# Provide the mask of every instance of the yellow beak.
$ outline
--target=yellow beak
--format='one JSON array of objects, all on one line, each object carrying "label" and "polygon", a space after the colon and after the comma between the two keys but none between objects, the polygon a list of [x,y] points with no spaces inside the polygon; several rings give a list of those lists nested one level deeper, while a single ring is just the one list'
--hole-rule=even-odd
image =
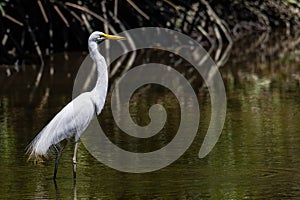
[{"label": "yellow beak", "polygon": [[105,39],[116,40],[123,40],[127,39],[124,37],[115,35],[103,34],[103,37],[107,38]]}]

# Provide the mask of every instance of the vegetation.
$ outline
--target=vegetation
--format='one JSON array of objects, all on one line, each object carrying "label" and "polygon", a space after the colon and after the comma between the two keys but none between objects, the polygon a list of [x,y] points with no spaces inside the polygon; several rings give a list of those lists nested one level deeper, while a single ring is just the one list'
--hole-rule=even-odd
[{"label": "vegetation", "polygon": [[296,0],[256,0],[252,1],[236,0],[223,0],[219,1],[215,0],[190,0],[186,1],[180,0],[164,0],[144,1],[122,0],[105,0],[99,1],[85,0],[81,1],[77,0],[60,1],[56,0],[39,0],[35,1],[31,0],[26,1],[16,0],[12,1],[8,0],[3,0],[0,4],[0,37],[1,41],[0,48],[0,63],[8,64],[12,64],[33,56],[39,58],[40,62],[43,62],[43,57],[57,51],[72,50],[86,50],[86,39],[91,32],[96,29],[108,32],[115,33],[133,28],[145,26],[154,26],[165,27],[179,31],[189,35],[208,47],[216,47],[221,48],[224,43],[231,43],[235,40],[252,31],[269,31],[276,27],[284,27],[289,33],[300,25],[300,1]]}]

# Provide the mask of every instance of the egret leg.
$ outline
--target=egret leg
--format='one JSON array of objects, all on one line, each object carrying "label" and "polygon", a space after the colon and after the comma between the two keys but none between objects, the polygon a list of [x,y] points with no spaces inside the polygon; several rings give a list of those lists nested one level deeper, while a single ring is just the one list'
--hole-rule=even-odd
[{"label": "egret leg", "polygon": [[76,180],[76,169],[77,155],[78,146],[78,142],[75,142],[74,152],[73,157],[73,176],[75,182]]},{"label": "egret leg", "polygon": [[56,199],[61,199],[59,190],[56,180],[52,180],[54,181],[54,185],[56,194]]},{"label": "egret leg", "polygon": [[58,168],[59,160],[65,147],[67,143],[67,140],[62,146],[58,153],[56,157],[55,163],[54,174],[53,179],[56,180],[56,176]]},{"label": "egret leg", "polygon": [[74,198],[72,199],[77,200],[77,194],[76,181],[74,181],[74,186],[73,184],[74,188],[74,192],[73,190],[74,196]]}]

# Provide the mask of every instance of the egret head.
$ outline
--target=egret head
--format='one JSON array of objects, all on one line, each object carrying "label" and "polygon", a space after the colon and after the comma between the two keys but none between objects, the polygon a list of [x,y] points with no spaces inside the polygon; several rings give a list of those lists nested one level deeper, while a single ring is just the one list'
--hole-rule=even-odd
[{"label": "egret head", "polygon": [[116,40],[124,40],[125,38],[121,36],[111,35],[98,31],[96,31],[92,33],[89,38],[89,42],[94,42],[99,43],[105,40],[105,39]]}]

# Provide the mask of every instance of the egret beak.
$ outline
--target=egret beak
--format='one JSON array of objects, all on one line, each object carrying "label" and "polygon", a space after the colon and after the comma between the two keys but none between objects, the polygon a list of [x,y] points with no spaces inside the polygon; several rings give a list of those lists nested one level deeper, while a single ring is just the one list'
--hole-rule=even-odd
[{"label": "egret beak", "polygon": [[124,37],[115,35],[103,34],[103,36],[105,39],[116,40],[124,40],[127,38]]}]

